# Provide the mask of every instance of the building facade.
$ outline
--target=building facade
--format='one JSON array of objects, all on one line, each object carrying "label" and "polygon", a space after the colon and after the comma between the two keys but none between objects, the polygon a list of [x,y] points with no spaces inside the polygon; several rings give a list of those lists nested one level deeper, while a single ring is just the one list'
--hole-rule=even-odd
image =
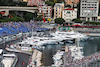
[{"label": "building facade", "polygon": [[45,4],[46,5],[39,6],[38,9],[38,16],[44,14],[44,17],[48,19],[48,18],[51,19],[52,15],[52,6],[49,6]]},{"label": "building facade", "polygon": [[62,18],[62,11],[64,8],[64,3],[56,3],[54,7],[54,19],[58,18]]},{"label": "building facade", "polygon": [[28,0],[28,1],[27,5],[31,6],[36,5],[34,6],[39,6],[41,1],[43,0]]},{"label": "building facade", "polygon": [[23,2],[28,2],[28,0],[23,0]]},{"label": "building facade", "polygon": [[77,18],[77,9],[69,8],[65,8],[67,9],[64,9],[62,13],[62,17],[66,22],[70,22],[72,20]]},{"label": "building facade", "polygon": [[73,8],[73,5],[76,7],[80,0],[65,0],[65,5],[71,5]]},{"label": "building facade", "polygon": [[99,10],[99,0],[81,0],[80,9],[80,19],[84,21],[97,21],[98,14]]}]

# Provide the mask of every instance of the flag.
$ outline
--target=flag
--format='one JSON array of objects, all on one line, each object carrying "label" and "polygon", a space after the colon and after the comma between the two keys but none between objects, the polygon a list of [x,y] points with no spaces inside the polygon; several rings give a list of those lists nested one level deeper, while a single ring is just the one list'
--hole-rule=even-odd
[{"label": "flag", "polygon": [[48,18],[47,20],[50,21],[52,20]]}]

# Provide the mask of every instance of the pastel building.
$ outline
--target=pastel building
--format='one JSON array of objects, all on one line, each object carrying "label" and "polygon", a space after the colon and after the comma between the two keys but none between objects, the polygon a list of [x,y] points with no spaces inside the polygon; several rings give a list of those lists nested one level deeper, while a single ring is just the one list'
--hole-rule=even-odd
[{"label": "pastel building", "polygon": [[28,0],[23,0],[23,2],[28,2]]},{"label": "pastel building", "polygon": [[73,8],[73,5],[76,7],[80,0],[65,0],[65,5],[71,5]]},{"label": "pastel building", "polygon": [[46,5],[39,6],[38,9],[38,15],[40,15],[44,14],[44,17],[47,18],[51,19],[52,15],[52,6],[49,6],[45,4]]},{"label": "pastel building", "polygon": [[62,13],[62,17],[66,22],[70,22],[72,20],[77,18],[77,9],[69,8],[65,8],[67,9],[64,9]]},{"label": "pastel building", "polygon": [[62,18],[62,11],[64,8],[64,3],[56,3],[54,7],[54,19],[58,18]]},{"label": "pastel building", "polygon": [[31,6],[36,5],[34,6],[39,6],[41,1],[43,0],[28,0],[28,1],[27,5]]}]

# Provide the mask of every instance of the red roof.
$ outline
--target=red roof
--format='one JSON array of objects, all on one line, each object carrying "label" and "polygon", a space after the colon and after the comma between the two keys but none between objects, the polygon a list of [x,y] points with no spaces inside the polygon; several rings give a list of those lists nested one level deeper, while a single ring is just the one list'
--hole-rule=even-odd
[{"label": "red roof", "polygon": [[66,8],[68,9],[63,9],[66,10],[75,10],[72,8]]}]

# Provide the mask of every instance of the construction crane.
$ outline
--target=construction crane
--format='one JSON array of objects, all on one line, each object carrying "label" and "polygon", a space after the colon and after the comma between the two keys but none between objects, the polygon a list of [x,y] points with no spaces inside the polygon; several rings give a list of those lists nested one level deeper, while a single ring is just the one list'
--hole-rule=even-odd
[{"label": "construction crane", "polygon": [[42,14],[44,23],[46,21],[44,15],[44,14],[42,10],[42,5],[40,4]]}]

